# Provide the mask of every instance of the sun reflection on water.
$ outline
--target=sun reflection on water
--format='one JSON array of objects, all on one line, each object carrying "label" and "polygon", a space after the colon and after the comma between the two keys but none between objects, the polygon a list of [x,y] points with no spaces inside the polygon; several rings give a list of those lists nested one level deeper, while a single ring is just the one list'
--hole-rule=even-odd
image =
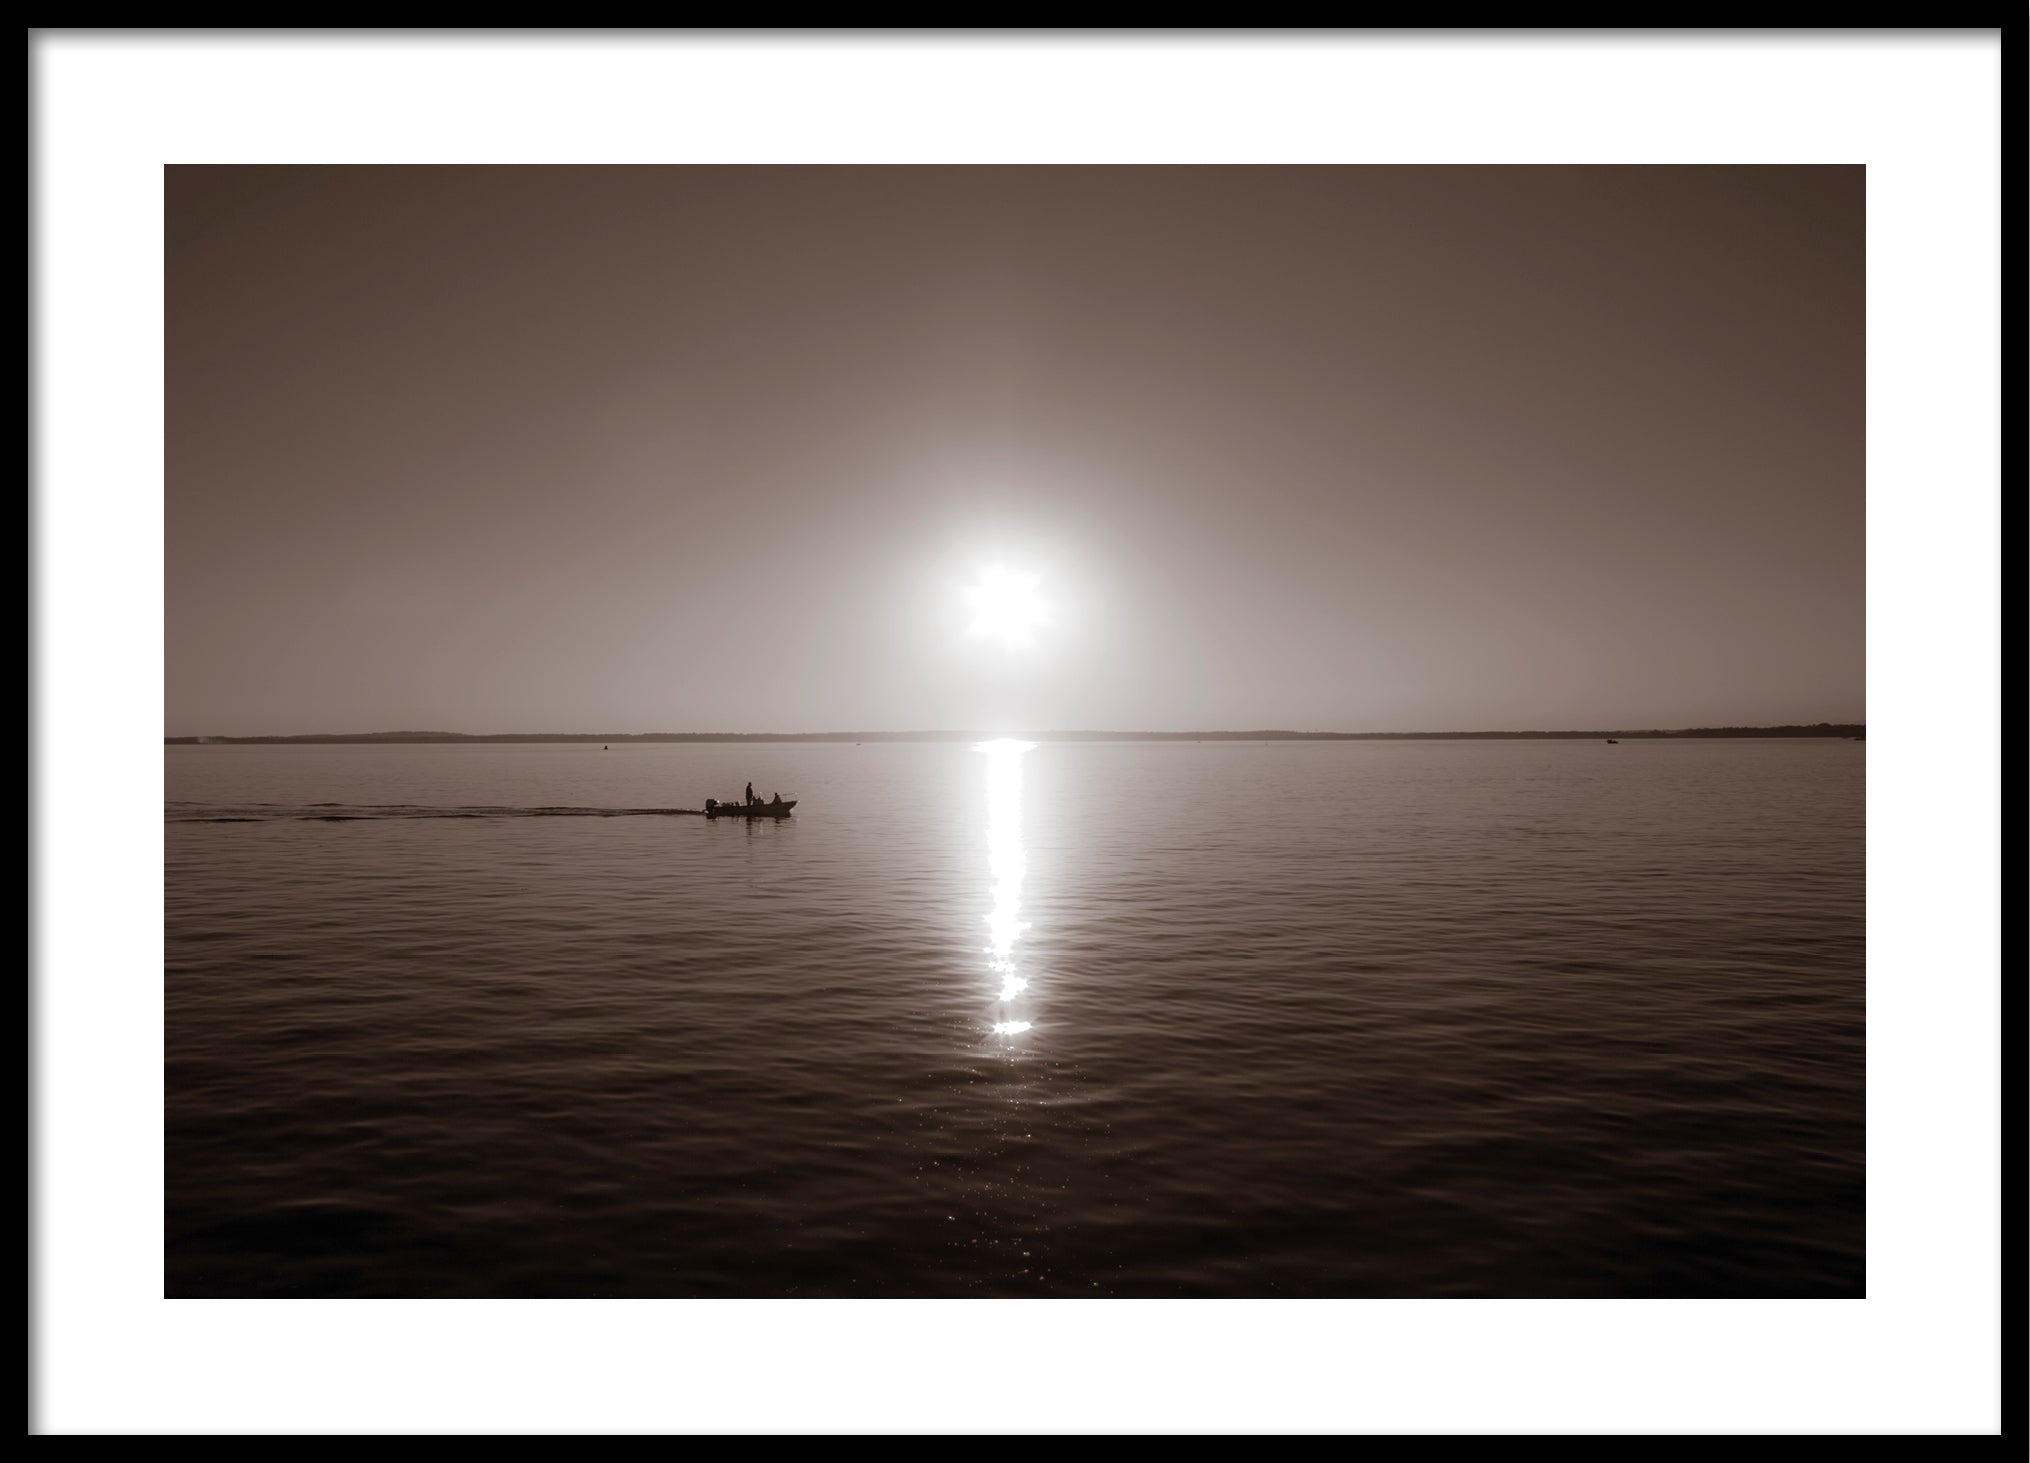
[{"label": "sun reflection on water", "polygon": [[1029,983],[1018,971],[1013,952],[1016,942],[1030,926],[1019,918],[1021,894],[1026,865],[1022,825],[1022,759],[1036,744],[1008,738],[979,743],[975,749],[987,757],[987,827],[992,905],[986,919],[991,938],[985,949],[997,987],[998,1016],[991,1029],[998,1035],[1011,1036],[1029,1030],[1032,1023],[1013,1007]]}]

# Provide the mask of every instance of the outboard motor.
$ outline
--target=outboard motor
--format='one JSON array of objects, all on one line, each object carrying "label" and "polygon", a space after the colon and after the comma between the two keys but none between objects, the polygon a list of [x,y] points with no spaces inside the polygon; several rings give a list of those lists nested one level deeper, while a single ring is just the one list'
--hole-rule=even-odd
[{"label": "outboard motor", "polygon": [[705,802],[705,809],[708,814],[717,808],[719,802],[714,798],[708,798]]}]

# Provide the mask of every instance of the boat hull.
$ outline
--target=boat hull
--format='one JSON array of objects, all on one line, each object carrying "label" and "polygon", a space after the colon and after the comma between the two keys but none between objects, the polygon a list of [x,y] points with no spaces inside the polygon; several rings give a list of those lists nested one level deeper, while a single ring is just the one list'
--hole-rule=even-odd
[{"label": "boat hull", "polygon": [[788,816],[796,804],[796,800],[787,800],[779,804],[720,804],[704,811],[708,818],[728,817],[771,818],[779,819]]}]

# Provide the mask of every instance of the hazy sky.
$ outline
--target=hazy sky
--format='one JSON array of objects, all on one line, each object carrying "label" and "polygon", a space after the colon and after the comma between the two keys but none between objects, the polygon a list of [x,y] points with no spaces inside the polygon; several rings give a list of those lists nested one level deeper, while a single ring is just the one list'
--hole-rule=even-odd
[{"label": "hazy sky", "polygon": [[[1631,727],[1864,719],[1864,176],[1862,168],[983,168],[168,168],[167,734],[385,730],[1448,729]],[[964,589],[990,563],[1033,574],[1053,616],[1024,649],[970,636]]]}]

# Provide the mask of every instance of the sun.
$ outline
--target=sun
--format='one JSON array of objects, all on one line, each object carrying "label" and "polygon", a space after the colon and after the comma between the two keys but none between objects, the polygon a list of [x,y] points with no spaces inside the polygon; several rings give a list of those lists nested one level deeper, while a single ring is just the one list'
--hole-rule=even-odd
[{"label": "sun", "polygon": [[1038,589],[1038,576],[1011,571],[998,564],[980,571],[977,581],[965,593],[973,617],[970,630],[974,636],[995,639],[1011,650],[1033,644],[1035,631],[1049,623],[1050,612]]}]

